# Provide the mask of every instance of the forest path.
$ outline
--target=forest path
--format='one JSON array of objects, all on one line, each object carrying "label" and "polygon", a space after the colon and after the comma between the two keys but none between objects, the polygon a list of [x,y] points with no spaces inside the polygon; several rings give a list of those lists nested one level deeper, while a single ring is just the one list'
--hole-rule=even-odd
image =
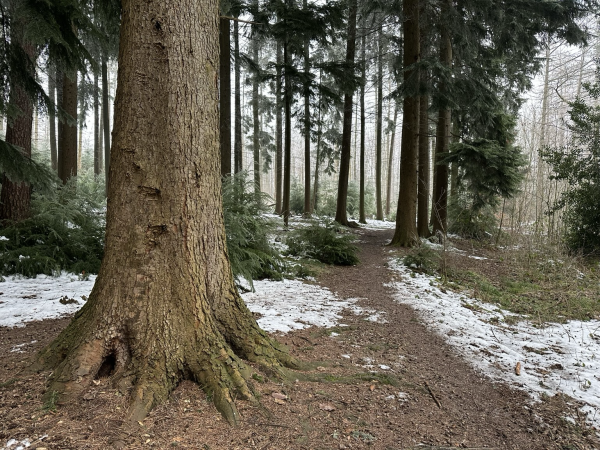
[{"label": "forest path", "polygon": [[527,394],[491,380],[480,374],[444,342],[443,338],[426,327],[412,308],[396,301],[391,283],[399,280],[400,275],[387,267],[387,260],[394,250],[386,246],[393,234],[392,230],[364,230],[359,231],[360,262],[357,266],[332,268],[319,278],[319,283],[343,298],[361,298],[357,304],[361,307],[386,312],[383,316],[388,323],[371,322],[363,319],[346,317],[359,327],[348,335],[342,334],[348,339],[355,339],[365,349],[374,349],[371,356],[375,370],[380,363],[386,366],[397,366],[403,389],[411,399],[396,411],[403,426],[394,431],[399,442],[408,443],[412,442],[463,447],[485,447],[527,449],[563,448],[566,444],[574,446],[568,448],[597,448],[595,444],[579,438],[564,427],[565,401],[561,396],[532,405]]},{"label": "forest path", "polygon": [[[595,435],[564,420],[566,416],[578,418],[576,407],[566,396],[558,395],[532,405],[528,395],[479,374],[438,335],[429,330],[412,308],[396,301],[394,287],[385,284],[401,281],[400,274],[387,268],[387,259],[402,251],[384,246],[392,237],[392,231],[359,229],[360,264],[350,267],[328,267],[318,278],[317,283],[338,294],[331,302],[347,305],[346,299],[356,299],[353,306],[342,311],[339,321],[346,325],[327,328],[312,326],[287,333],[272,333],[301,361],[316,363],[313,371],[294,373],[299,379],[286,382],[254,366],[253,385],[262,406],[257,407],[248,402],[237,401],[242,423],[236,429],[226,425],[207,394],[191,381],[181,383],[166,402],[155,408],[140,426],[127,427],[124,417],[129,399],[113,389],[110,378],[102,378],[81,397],[55,408],[43,400],[48,372],[32,373],[25,371],[35,354],[69,324],[69,318],[28,322],[25,327],[0,328],[0,450],[14,450],[20,444],[51,450],[80,449],[102,450],[113,447],[113,442],[125,442],[125,449],[170,448],[223,450],[442,449],[458,448],[535,449],[600,449]],[[286,294],[284,284],[270,292],[273,297],[302,296],[310,287],[299,283],[300,287]],[[320,310],[328,305],[307,302],[306,309]],[[289,309],[273,307],[275,313],[284,316]],[[412,294],[420,295],[415,286]]]}]

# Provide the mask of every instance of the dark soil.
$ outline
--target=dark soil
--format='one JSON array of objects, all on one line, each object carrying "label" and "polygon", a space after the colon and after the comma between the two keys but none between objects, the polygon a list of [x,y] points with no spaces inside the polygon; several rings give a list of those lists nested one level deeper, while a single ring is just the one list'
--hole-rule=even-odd
[{"label": "dark soil", "polygon": [[[297,382],[284,383],[260,373],[254,381],[263,409],[239,401],[242,425],[233,429],[223,421],[206,395],[193,382],[182,383],[167,402],[154,410],[147,419],[133,428],[122,421],[128,400],[110,387],[110,379],[104,379],[77,401],[62,405],[41,401],[48,373],[31,374],[26,370],[33,355],[59,333],[68,323],[68,318],[31,323],[22,328],[0,328],[0,449],[10,439],[30,439],[32,449],[177,448],[202,449],[338,449],[483,448],[514,449],[592,449],[600,447],[595,431],[563,420],[565,416],[578,417],[574,401],[559,395],[534,404],[526,394],[489,380],[466,363],[437,335],[427,330],[410,307],[395,302],[390,289],[384,285],[398,276],[386,268],[385,260],[391,250],[383,245],[391,239],[391,232],[361,230],[361,262],[358,266],[330,268],[317,281],[342,297],[359,297],[358,306],[385,312],[386,323],[371,322],[348,311],[343,318],[344,327],[329,329],[311,328],[277,337],[302,361],[320,362],[314,372],[298,374]],[[11,352],[15,345],[36,341],[21,348],[23,353]],[[302,381],[310,377],[321,381]]]}]

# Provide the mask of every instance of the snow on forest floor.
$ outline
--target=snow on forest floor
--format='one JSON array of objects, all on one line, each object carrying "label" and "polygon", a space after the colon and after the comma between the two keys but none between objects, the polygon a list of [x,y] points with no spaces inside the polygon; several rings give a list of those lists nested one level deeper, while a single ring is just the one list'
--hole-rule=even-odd
[{"label": "snow on forest floor", "polygon": [[[527,321],[521,321],[513,325],[507,325],[502,319],[513,314],[477,300],[442,288],[434,277],[414,272],[400,263],[390,261],[390,266],[402,275],[402,281],[392,283],[398,301],[410,305],[418,311],[425,322],[437,332],[473,365],[494,380],[505,382],[512,386],[527,391],[533,398],[562,392],[585,404],[581,409],[593,425],[600,428],[600,321],[570,321],[564,324],[552,324],[542,327]],[[521,370],[516,370],[518,362]]]},{"label": "snow on forest floor", "polygon": [[[252,312],[261,316],[256,320],[264,330],[271,332],[286,332],[311,326],[330,327],[336,326],[341,318],[340,312],[345,309],[349,309],[358,315],[367,315],[366,320],[375,321],[384,320],[378,312],[356,306],[357,299],[348,299],[342,300],[325,288],[295,280],[274,281],[270,280],[254,281],[255,292],[241,294],[244,300]],[[58,277],[39,276],[35,278],[27,278],[15,276],[7,277],[5,282],[0,283],[0,326],[22,326],[27,322],[59,317],[76,312],[86,300],[91,291],[96,277],[91,275],[88,280],[79,280],[76,275],[64,273]]]}]

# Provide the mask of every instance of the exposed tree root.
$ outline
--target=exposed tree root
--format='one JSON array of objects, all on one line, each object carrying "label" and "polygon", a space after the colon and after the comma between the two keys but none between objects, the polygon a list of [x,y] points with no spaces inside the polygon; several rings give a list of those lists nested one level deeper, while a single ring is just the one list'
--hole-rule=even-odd
[{"label": "exposed tree root", "polygon": [[258,364],[272,375],[284,379],[294,379],[288,368],[299,369],[305,367],[289,354],[286,348],[268,336],[256,323],[250,314],[242,314],[246,308],[242,302],[243,308],[238,320],[227,320],[225,325],[214,327],[214,322],[191,328],[181,327],[181,331],[158,336],[156,342],[148,342],[147,337],[134,339],[132,330],[125,323],[108,327],[93,313],[92,308],[84,308],[54,342],[42,351],[38,357],[37,369],[46,368],[54,370],[46,395],[59,395],[59,404],[80,395],[90,387],[96,378],[109,377],[112,386],[131,398],[127,417],[132,424],[140,421],[157,405],[165,401],[181,381],[188,379],[196,382],[214,402],[216,408],[230,424],[236,425],[240,422],[235,400],[240,399],[259,405],[252,388],[252,370],[242,359]]}]

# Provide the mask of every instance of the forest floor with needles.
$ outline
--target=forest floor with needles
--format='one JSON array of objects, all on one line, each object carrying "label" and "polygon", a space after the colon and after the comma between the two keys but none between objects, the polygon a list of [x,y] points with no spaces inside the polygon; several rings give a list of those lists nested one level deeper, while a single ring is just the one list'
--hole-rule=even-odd
[{"label": "forest floor with needles", "polygon": [[[524,327],[512,315],[457,292],[454,304],[449,289],[397,265],[396,259],[407,251],[384,246],[391,238],[392,230],[359,229],[360,264],[350,267],[328,267],[304,289],[298,282],[256,284],[257,293],[243,296],[262,326],[289,347],[291,353],[302,361],[318,363],[312,372],[299,372],[296,382],[283,383],[257,371],[252,382],[264,409],[239,400],[241,425],[235,429],[226,424],[205,394],[192,382],[183,382],[173,393],[169,401],[154,409],[144,421],[132,427],[123,422],[128,399],[109,387],[110,379],[102,379],[78,400],[63,405],[41,400],[49,373],[29,374],[25,371],[34,355],[68,324],[69,317],[27,322],[24,326],[0,327],[0,449],[106,449],[119,442],[122,448],[193,449],[400,449],[485,448],[508,449],[600,449],[595,411],[597,401],[594,332],[590,344],[574,351],[552,334],[554,353],[539,334],[526,339]],[[498,264],[490,250],[483,249],[463,260],[480,266]],[[573,330],[565,333],[574,342],[578,339]],[[572,360],[583,364],[571,371]],[[553,379],[552,372],[560,373],[559,382]],[[5,293],[0,302],[10,303]],[[533,330],[548,330],[539,324]]]}]

